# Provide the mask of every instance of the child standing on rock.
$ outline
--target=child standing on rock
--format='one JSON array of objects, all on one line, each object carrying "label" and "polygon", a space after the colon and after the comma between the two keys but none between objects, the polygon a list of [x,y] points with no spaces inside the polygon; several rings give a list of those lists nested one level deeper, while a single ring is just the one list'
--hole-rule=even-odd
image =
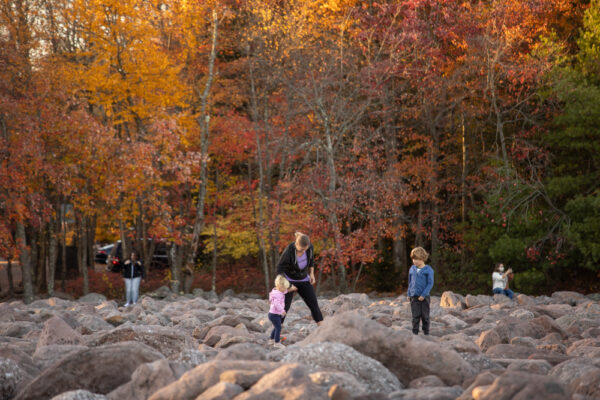
[{"label": "child standing on rock", "polygon": [[434,281],[434,271],[431,266],[425,264],[429,254],[421,247],[417,247],[412,250],[410,255],[413,263],[409,271],[407,295],[411,305],[412,321],[412,330],[415,335],[418,335],[420,321],[422,321],[422,328],[425,335],[429,335],[430,319],[430,290],[432,289]]},{"label": "child standing on rock", "polygon": [[280,339],[282,319],[286,315],[285,306],[285,295],[289,292],[297,290],[283,275],[278,275],[275,280],[275,286],[269,295],[270,308],[269,310],[268,317],[274,327],[274,328],[270,336],[269,344],[273,344],[277,348],[284,348],[285,346],[280,343]]}]

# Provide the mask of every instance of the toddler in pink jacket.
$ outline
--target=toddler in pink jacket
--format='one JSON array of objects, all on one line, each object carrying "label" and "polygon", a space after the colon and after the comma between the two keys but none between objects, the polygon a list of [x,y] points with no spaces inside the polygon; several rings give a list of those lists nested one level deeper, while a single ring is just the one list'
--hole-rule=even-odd
[{"label": "toddler in pink jacket", "polygon": [[285,294],[289,291],[293,291],[297,289],[282,275],[278,275],[275,280],[275,286],[270,293],[269,296],[270,307],[268,315],[269,320],[271,321],[274,327],[273,331],[271,333],[269,343],[278,348],[283,348],[284,346],[280,343],[280,339],[282,319],[285,315]]}]

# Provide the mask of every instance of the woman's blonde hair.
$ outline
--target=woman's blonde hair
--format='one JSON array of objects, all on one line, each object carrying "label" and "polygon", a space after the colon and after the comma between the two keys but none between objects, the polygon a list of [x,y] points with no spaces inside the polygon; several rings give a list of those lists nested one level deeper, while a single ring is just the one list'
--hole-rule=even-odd
[{"label": "woman's blonde hair", "polygon": [[291,285],[289,281],[282,275],[278,275],[275,279],[275,281],[274,283],[276,288],[281,288],[288,289],[290,286]]},{"label": "woman's blonde hair", "polygon": [[295,237],[298,244],[303,247],[308,247],[310,244],[310,240],[308,236],[308,235],[302,233],[298,231],[299,232],[295,232]]},{"label": "woman's blonde hair", "polygon": [[423,262],[427,261],[429,255],[425,249],[421,247],[416,247],[411,251],[410,256],[411,258],[416,259],[422,260]]}]

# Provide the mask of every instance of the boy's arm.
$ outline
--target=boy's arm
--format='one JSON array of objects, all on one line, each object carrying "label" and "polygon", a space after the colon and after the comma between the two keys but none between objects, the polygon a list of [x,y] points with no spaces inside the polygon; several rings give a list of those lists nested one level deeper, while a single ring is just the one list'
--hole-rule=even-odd
[{"label": "boy's arm", "polygon": [[430,295],[430,290],[432,289],[434,282],[434,272],[432,268],[430,274],[427,274],[427,285],[422,292],[421,296],[425,297]]}]

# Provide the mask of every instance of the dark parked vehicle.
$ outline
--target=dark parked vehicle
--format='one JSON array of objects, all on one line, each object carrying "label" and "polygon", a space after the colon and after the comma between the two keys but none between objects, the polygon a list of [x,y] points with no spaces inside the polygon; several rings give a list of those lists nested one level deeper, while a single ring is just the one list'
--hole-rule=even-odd
[{"label": "dark parked vehicle", "polygon": [[[157,268],[167,268],[169,267],[167,243],[163,241],[156,241],[154,251],[152,258],[152,261],[150,267]],[[121,272],[123,260],[122,245],[121,241],[119,239],[113,246],[112,250],[107,259],[107,270],[114,272]],[[143,255],[139,254],[141,260],[142,256]]]},{"label": "dark parked vehicle", "polygon": [[107,262],[107,258],[111,253],[112,249],[114,246],[114,244],[110,244],[99,248],[97,252],[95,254],[95,262],[97,263],[106,264]]}]

